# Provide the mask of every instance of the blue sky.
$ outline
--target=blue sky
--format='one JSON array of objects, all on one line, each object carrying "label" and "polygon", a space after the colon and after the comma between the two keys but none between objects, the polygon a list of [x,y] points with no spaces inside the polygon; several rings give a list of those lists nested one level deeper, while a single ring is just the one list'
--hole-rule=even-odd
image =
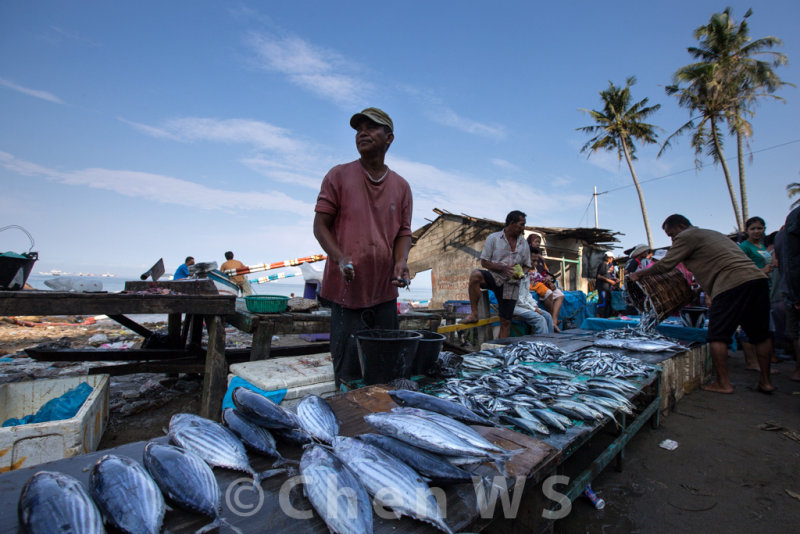
[{"label": "blue sky", "polygon": [[[626,248],[646,240],[637,199],[627,167],[610,152],[587,157],[578,150],[588,138],[575,129],[591,123],[579,108],[601,108],[598,92],[635,74],[634,97],[663,105],[651,120],[661,128],[661,141],[690,118],[664,90],[676,69],[692,61],[685,48],[694,45],[693,30],[730,4],[737,21],[752,4],[744,2],[477,2],[206,2],[6,1],[0,4],[0,225],[21,224],[33,234],[41,258],[35,270],[142,272],[161,256],[171,271],[189,254],[201,261],[221,261],[229,248],[245,263],[270,262],[322,252],[312,234],[313,208],[321,179],[331,166],[358,158],[348,117],[365,106],[380,106],[394,118],[396,138],[386,162],[409,181],[415,198],[414,229],[434,218],[433,207],[500,220],[513,208],[525,211],[532,226],[593,226],[592,189],[598,187],[600,226],[624,233],[620,244]],[[721,169],[711,164],[696,172],[688,137],[680,139],[658,160],[658,146],[640,147],[635,165],[643,186],[656,246],[669,244],[659,225],[669,213],[682,212],[697,225],[728,232],[736,225]],[[750,214],[765,217],[769,231],[777,229],[790,209],[785,185],[800,180],[800,93],[790,86],[779,93],[787,103],[762,101],[753,120],[752,159],[747,162]],[[796,30],[800,3],[768,0],[752,6],[751,37],[780,37],[791,64],[777,71],[785,81],[799,83],[800,46]],[[0,250],[27,251],[28,241],[19,231],[0,232]],[[728,158],[735,158],[735,141],[726,144]]]}]

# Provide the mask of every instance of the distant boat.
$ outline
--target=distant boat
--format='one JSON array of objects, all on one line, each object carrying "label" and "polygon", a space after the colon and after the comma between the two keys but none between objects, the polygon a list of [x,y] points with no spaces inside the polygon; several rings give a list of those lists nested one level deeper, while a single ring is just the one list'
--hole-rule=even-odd
[{"label": "distant boat", "polygon": [[107,272],[100,275],[102,277],[116,277],[116,274],[108,272]]},{"label": "distant boat", "polygon": [[48,272],[39,272],[40,275],[56,276],[60,276],[69,274],[56,269],[54,269]]}]

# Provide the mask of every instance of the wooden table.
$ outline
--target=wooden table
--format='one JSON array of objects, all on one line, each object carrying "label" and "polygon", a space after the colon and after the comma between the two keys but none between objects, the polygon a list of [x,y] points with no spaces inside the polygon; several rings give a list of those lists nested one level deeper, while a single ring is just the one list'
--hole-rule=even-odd
[{"label": "wooden table", "polygon": [[[308,519],[294,519],[285,514],[281,506],[279,492],[290,488],[287,475],[276,476],[263,482],[260,494],[250,490],[252,479],[245,474],[218,468],[213,470],[221,489],[223,516],[244,532],[311,534],[325,534],[329,531],[316,512]],[[33,474],[40,470],[58,471],[75,477],[87,487],[91,466],[104,454],[126,455],[141,462],[145,442],[137,442],[116,448],[18,470],[0,475],[0,509],[15,511],[22,487]],[[504,428],[473,427],[497,444],[509,450],[521,448],[526,450],[513,457],[506,467],[511,477],[520,477],[534,484],[553,472],[556,450],[536,439]],[[340,421],[340,435],[352,436],[373,431],[363,420],[363,415],[377,411],[386,411],[395,405],[382,386],[370,386],[356,391],[338,395],[327,399]],[[453,531],[480,531],[492,518],[481,518],[478,512],[476,492],[471,483],[443,487],[446,504],[446,521]],[[394,534],[399,532],[432,534],[439,531],[430,525],[407,517],[396,519],[384,519],[374,516],[374,532]],[[177,533],[193,532],[210,521],[205,517],[176,509],[167,512],[164,525],[167,531]],[[288,497],[294,509],[311,510],[310,504],[297,487]],[[267,470],[271,465],[273,460],[250,453],[251,464],[256,471]],[[298,459],[302,452],[301,448],[279,443],[279,450],[285,457]],[[8,513],[2,532],[19,532],[16,513]],[[478,468],[477,474],[490,477],[498,475],[492,464],[484,464]],[[253,506],[246,516],[233,508],[237,498],[244,506]],[[501,515],[504,509],[499,504],[493,511],[495,515]],[[508,479],[512,500],[514,496],[513,479]],[[259,495],[264,498],[259,505]]]},{"label": "wooden table", "polygon": [[[191,349],[198,350],[204,321],[208,330],[208,342],[205,360],[201,415],[219,420],[222,399],[226,390],[227,368],[225,358],[225,316],[235,313],[235,297],[223,295],[97,293],[78,293],[47,291],[25,290],[0,292],[0,316],[39,315],[93,315],[104,314],[147,338],[153,333],[126,316],[130,314],[168,314],[168,324],[167,347],[176,352],[161,351],[169,355],[192,354],[184,345],[187,341]],[[107,360],[114,360],[113,351],[102,351],[102,357]],[[187,319],[181,331],[181,315],[185,313]]]},{"label": "wooden table", "polygon": [[[288,312],[280,313],[255,313],[247,311],[243,298],[236,301],[236,313],[226,318],[227,322],[241,331],[253,334],[250,360],[262,360],[270,357],[272,339],[273,335],[286,334],[305,334],[330,333],[331,323],[330,315]],[[441,319],[439,315],[435,314],[418,312],[411,312],[398,315],[401,330],[430,330],[435,331]]]}]

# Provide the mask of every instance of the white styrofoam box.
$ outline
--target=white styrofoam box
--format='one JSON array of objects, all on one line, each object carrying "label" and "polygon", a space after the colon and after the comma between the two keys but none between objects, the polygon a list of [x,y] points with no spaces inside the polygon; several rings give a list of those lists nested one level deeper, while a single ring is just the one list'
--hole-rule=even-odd
[{"label": "white styrofoam box", "polygon": [[317,395],[323,398],[326,398],[336,393],[335,382],[326,382],[302,387],[290,390],[287,390],[287,394],[282,401],[280,405],[286,408],[294,408],[306,395]]},{"label": "white styrofoam box", "polygon": [[330,353],[323,353],[310,355],[278,358],[233,364],[230,368],[229,383],[232,376],[238,376],[264,391],[273,391],[283,389],[287,390],[284,402],[299,399],[310,394],[321,395],[335,391],[333,367]]},{"label": "white styrofoam box", "polygon": [[0,472],[17,469],[95,451],[100,441],[108,419],[109,399],[109,374],[100,374],[53,379],[44,379],[0,385],[0,423],[12,417],[19,418],[35,413],[46,403],[85,382],[94,389],[74,417],[70,419],[20,425],[0,428]]},{"label": "white styrofoam box", "polygon": [[292,389],[307,385],[333,381],[334,377],[332,360],[330,353],[317,354],[300,356],[276,358],[234,364],[230,366],[230,373],[248,381],[253,385],[266,391],[270,391],[282,389]]}]

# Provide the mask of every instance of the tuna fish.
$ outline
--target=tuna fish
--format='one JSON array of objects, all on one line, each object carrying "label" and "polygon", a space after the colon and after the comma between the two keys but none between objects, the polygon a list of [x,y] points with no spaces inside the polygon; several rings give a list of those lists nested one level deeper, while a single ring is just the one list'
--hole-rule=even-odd
[{"label": "tuna fish", "polygon": [[202,514],[213,519],[213,522],[200,529],[197,533],[208,532],[224,525],[241,534],[240,530],[221,517],[221,497],[220,490],[212,470],[203,459],[191,452],[171,445],[164,445],[151,442],[144,447],[144,465],[169,503],[185,510]]},{"label": "tuna fish", "polygon": [[415,408],[400,407],[391,409],[393,413],[404,413],[421,417],[428,419],[438,424],[465,441],[481,449],[494,454],[502,454],[506,451],[495,445],[489,441],[470,427],[460,422],[441,414],[421,409]]},{"label": "tuna fish", "polygon": [[358,435],[358,438],[396,457],[411,467],[418,473],[428,479],[431,484],[440,484],[445,485],[469,482],[473,479],[471,473],[454,465],[443,457],[388,436],[370,433]]},{"label": "tuna fish", "polygon": [[354,471],[369,493],[386,506],[403,515],[410,516],[433,525],[446,533],[451,534],[451,530],[442,517],[438,504],[429,487],[412,468],[393,456],[365,442],[356,439],[337,436],[334,440],[334,453],[344,464]]},{"label": "tuna fish", "polygon": [[232,393],[232,399],[235,406],[240,413],[252,421],[268,429],[295,429],[299,427],[299,423],[295,415],[276,404],[265,396],[244,387],[236,387]]},{"label": "tuna fish", "polygon": [[67,534],[91,534],[104,532],[101,514],[89,495],[75,478],[61,473],[45,471],[40,471],[33,475],[23,487],[18,504],[18,515],[20,524],[29,534],[51,534],[57,532]]},{"label": "tuna fish", "polygon": [[156,483],[139,463],[125,456],[105,455],[93,466],[89,480],[89,492],[102,514],[107,524],[122,532],[130,534],[156,534],[160,532],[166,509],[165,501]]},{"label": "tuna fish", "polygon": [[497,426],[492,421],[480,416],[467,408],[457,403],[422,393],[405,390],[397,390],[388,392],[394,402],[401,406],[406,406],[423,409],[439,413],[463,422],[470,424],[490,426]]},{"label": "tuna fish", "polygon": [[326,401],[320,397],[315,395],[309,395],[302,400],[298,405],[296,414],[301,427],[317,440],[330,444],[339,431],[338,422],[336,417],[333,411]]},{"label": "tuna fish", "polygon": [[276,465],[281,465],[289,462],[293,463],[295,461],[284,459],[277,449],[275,439],[268,430],[250,421],[241,415],[236,409],[230,408],[223,409],[222,419],[225,424],[242,442],[247,448],[266,456],[277,459]]},{"label": "tuna fish", "polygon": [[398,413],[372,413],[363,418],[381,433],[398,439],[404,442],[429,451],[446,456],[471,457],[485,461],[494,461],[500,471],[505,475],[505,464],[508,459],[519,451],[494,453],[469,443],[446,428],[428,419],[414,415]]},{"label": "tuna fish", "polygon": [[522,417],[516,417],[505,415],[501,415],[500,417],[503,421],[515,426],[527,432],[532,435],[539,434],[549,435],[549,430],[544,424],[538,421],[524,418]]},{"label": "tuna fish", "polygon": [[169,426],[169,437],[172,442],[200,457],[213,467],[220,467],[249,473],[253,476],[254,484],[258,485],[264,479],[279,473],[285,472],[285,470],[269,470],[258,474],[251,466],[244,445],[231,430],[216,422],[192,414],[180,413],[172,416]]},{"label": "tuna fish", "polygon": [[313,440],[309,434],[303,430],[299,429],[273,429],[272,432],[277,440],[288,443],[300,446],[312,443]]},{"label": "tuna fish", "polygon": [[300,471],[304,478],[304,492],[318,513],[332,532],[340,534],[370,534],[373,530],[373,518],[371,502],[366,490],[356,475],[337,457],[320,446],[312,446],[303,453],[300,463]]}]

